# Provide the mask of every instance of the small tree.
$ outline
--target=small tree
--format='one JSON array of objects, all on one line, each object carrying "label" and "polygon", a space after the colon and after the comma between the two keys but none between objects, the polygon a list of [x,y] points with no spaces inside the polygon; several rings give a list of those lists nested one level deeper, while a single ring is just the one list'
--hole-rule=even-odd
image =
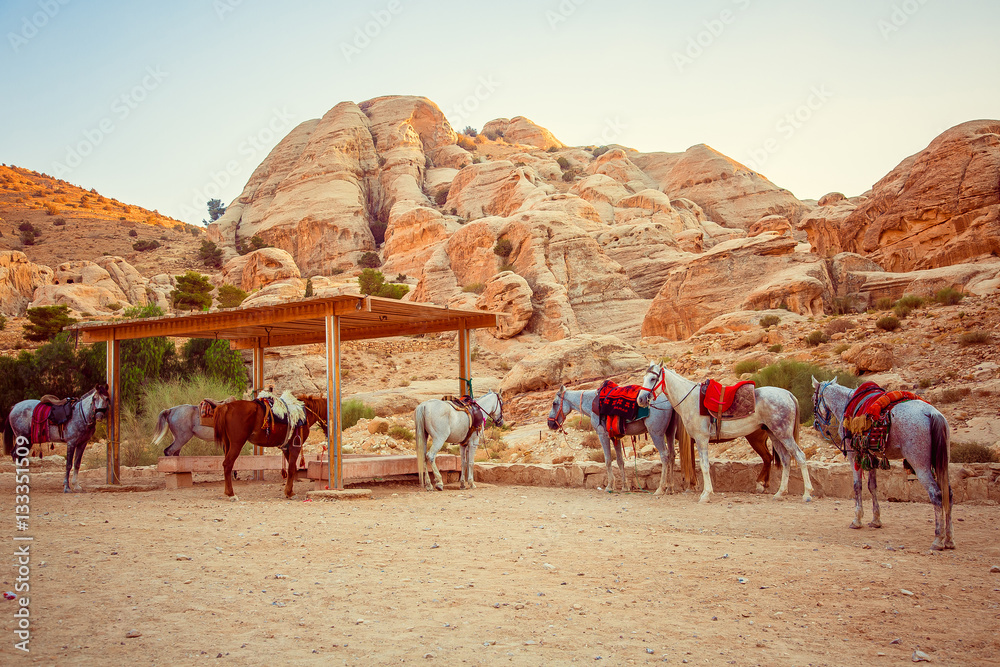
[{"label": "small tree", "polygon": [[36,342],[51,340],[67,326],[78,321],[69,315],[69,307],[65,305],[54,305],[52,306],[42,306],[28,309],[26,315],[30,322],[24,328],[24,338],[29,341]]},{"label": "small tree", "polygon": [[358,265],[364,268],[368,268],[373,269],[381,266],[381,261],[377,253],[368,251],[362,254],[362,255],[358,262]]},{"label": "small tree", "polygon": [[135,251],[142,252],[152,250],[160,247],[160,243],[154,239],[149,240],[141,240],[133,243],[133,248]]},{"label": "small tree", "polygon": [[499,238],[496,243],[493,249],[494,254],[501,257],[506,258],[512,253],[513,249],[512,242],[506,238]]},{"label": "small tree", "polygon": [[217,302],[221,308],[233,308],[237,307],[247,298],[248,294],[236,286],[225,284],[218,288]]},{"label": "small tree", "polygon": [[213,301],[209,293],[212,291],[213,287],[208,277],[193,271],[189,271],[180,276],[175,276],[178,285],[171,293],[171,299],[175,308],[185,307],[191,310],[199,310],[209,307]]},{"label": "small tree", "polygon": [[359,291],[363,294],[399,299],[409,292],[409,286],[390,283],[386,283],[384,276],[380,271],[372,268],[367,268],[362,271],[358,279],[359,287]]},{"label": "small tree", "polygon": [[304,298],[308,298],[314,295],[313,289],[313,285],[310,277],[306,282],[304,296]]},{"label": "small tree", "polygon": [[211,221],[213,222],[220,218],[225,212],[226,208],[219,199],[210,199],[207,203],[207,207]]},{"label": "small tree", "polygon": [[213,241],[203,240],[198,253],[199,259],[201,259],[205,266],[217,268],[222,266],[222,256],[223,252]]},{"label": "small tree", "polygon": [[237,252],[241,255],[245,255],[257,250],[265,248],[273,247],[265,242],[260,236],[254,235],[247,242],[240,240],[237,244]]}]

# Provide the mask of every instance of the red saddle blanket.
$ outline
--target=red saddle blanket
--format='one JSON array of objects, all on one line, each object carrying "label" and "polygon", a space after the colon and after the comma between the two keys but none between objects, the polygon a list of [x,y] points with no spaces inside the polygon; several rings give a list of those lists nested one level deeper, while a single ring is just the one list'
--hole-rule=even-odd
[{"label": "red saddle blanket", "polygon": [[53,406],[42,403],[36,405],[32,414],[31,433],[31,444],[37,444],[49,441],[49,417]]},{"label": "red saddle blanket", "polygon": [[755,411],[755,383],[749,379],[730,386],[725,386],[711,378],[701,384],[701,398],[700,403],[702,416],[718,416],[724,419],[735,419],[748,416]]},{"label": "red saddle blanket", "polygon": [[609,435],[613,438],[619,438],[623,436],[627,423],[636,420],[639,412],[639,407],[636,400],[642,388],[640,385],[630,385],[620,386],[612,381],[608,380],[602,384],[594,401],[594,409]]},{"label": "red saddle blanket", "polygon": [[877,423],[885,420],[886,414],[899,403],[911,400],[925,400],[910,391],[886,391],[873,382],[865,382],[855,390],[845,409],[844,416],[844,426],[852,434],[862,433],[870,429]]}]

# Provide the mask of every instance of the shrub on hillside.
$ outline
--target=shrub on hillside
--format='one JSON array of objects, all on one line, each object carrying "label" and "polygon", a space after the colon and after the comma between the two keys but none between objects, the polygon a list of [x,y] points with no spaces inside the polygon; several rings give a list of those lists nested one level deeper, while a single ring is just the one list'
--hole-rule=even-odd
[{"label": "shrub on hillside", "polygon": [[824,325],[822,330],[828,335],[832,335],[836,333],[842,333],[857,327],[857,324],[851,320],[839,318],[835,318]]},{"label": "shrub on hillside", "polygon": [[358,262],[358,266],[373,269],[379,267],[382,263],[377,253],[368,251],[362,254]]},{"label": "shrub on hillside", "polygon": [[53,221],[53,225],[56,226],[65,226],[67,223],[66,219],[62,217],[60,217]]},{"label": "shrub on hillside", "polygon": [[806,336],[805,341],[809,346],[818,346],[818,345],[829,341],[829,336],[821,330],[815,330]]},{"label": "shrub on hillside", "polygon": [[132,229],[128,231],[128,236],[133,237],[133,238],[138,237],[138,233],[136,230]]},{"label": "shrub on hillside", "polygon": [[198,253],[199,258],[205,266],[216,268],[222,267],[222,259],[223,251],[214,242],[206,240],[202,240]]},{"label": "shrub on hillside", "polygon": [[760,318],[759,323],[765,329],[771,326],[777,325],[780,321],[779,317],[775,315],[767,315]]},{"label": "shrub on hillside", "polygon": [[135,251],[142,252],[153,250],[161,246],[157,240],[153,239],[151,240],[142,240],[135,242],[132,246]]},{"label": "shrub on hillside", "polygon": [[52,216],[56,215],[60,212],[58,207],[53,203],[50,202],[45,204],[45,208],[47,215]]},{"label": "shrub on hillside", "polygon": [[209,308],[213,300],[210,294],[214,287],[206,276],[193,271],[189,271],[182,275],[175,277],[177,287],[171,292],[170,297],[175,308],[186,308],[190,310],[201,310]]},{"label": "shrub on hillside", "polygon": [[29,341],[36,342],[51,340],[67,326],[79,321],[69,315],[69,307],[65,305],[53,305],[28,308],[26,315],[29,322],[24,328],[24,338]]},{"label": "shrub on hillside", "polygon": [[987,445],[977,442],[970,442],[968,443],[952,443],[950,451],[950,461],[956,463],[1000,463],[1000,456]]},{"label": "shrub on hillside", "polygon": [[939,304],[944,305],[957,305],[964,297],[963,293],[951,287],[947,287],[937,292],[934,296],[934,301]]},{"label": "shrub on hillside", "polygon": [[363,294],[397,299],[401,299],[409,290],[409,286],[390,283],[386,283],[384,275],[378,270],[371,268],[366,268],[361,273],[358,278],[359,291]]},{"label": "shrub on hillside", "polygon": [[983,330],[976,330],[961,334],[958,338],[959,345],[963,347],[980,344],[985,344],[990,342],[991,338],[990,332]]},{"label": "shrub on hillside", "polygon": [[841,386],[856,388],[862,381],[851,373],[843,371],[835,372],[814,364],[789,359],[785,359],[762,369],[751,378],[759,386],[774,386],[783,388],[789,391],[795,396],[799,403],[801,423],[810,423],[812,416],[812,378],[822,382],[836,377]]},{"label": "shrub on hillside", "polygon": [[341,402],[341,430],[345,430],[355,426],[361,418],[372,419],[375,415],[374,409],[364,403],[359,399],[351,399]]},{"label": "shrub on hillside", "polygon": [[570,168],[570,163],[564,156],[559,156],[556,161],[560,168],[564,171]]},{"label": "shrub on hillside", "polygon": [[472,283],[463,287],[462,290],[463,293],[469,293],[482,294],[485,290],[485,283],[475,282],[477,283]]},{"label": "shrub on hillside", "polygon": [[562,176],[562,180],[565,182],[570,182],[575,179],[575,174],[571,171],[565,171]]},{"label": "shrub on hillside", "polygon": [[506,258],[512,253],[513,249],[512,242],[506,238],[499,238],[494,245],[493,252],[498,256]]},{"label": "shrub on hillside", "polygon": [[888,310],[892,308],[894,301],[889,297],[882,297],[877,299],[875,303],[875,308],[878,310]]},{"label": "shrub on hillside", "polygon": [[592,151],[592,155],[596,158],[602,155],[610,150],[607,146],[599,146]]},{"label": "shrub on hillside", "polygon": [[883,316],[876,321],[876,327],[885,331],[893,331],[899,328],[900,324],[899,320],[897,317],[889,315],[890,316]]},{"label": "shrub on hillside", "polygon": [[438,206],[444,206],[447,202],[449,190],[443,189],[437,193],[434,198],[435,202]]},{"label": "shrub on hillside", "polygon": [[231,308],[236,308],[247,298],[248,294],[236,286],[228,284],[224,284],[218,288],[217,302],[220,308],[226,309]]},{"label": "shrub on hillside", "polygon": [[745,360],[737,362],[734,366],[734,372],[738,377],[746,373],[756,373],[760,370],[762,365],[759,360]]}]

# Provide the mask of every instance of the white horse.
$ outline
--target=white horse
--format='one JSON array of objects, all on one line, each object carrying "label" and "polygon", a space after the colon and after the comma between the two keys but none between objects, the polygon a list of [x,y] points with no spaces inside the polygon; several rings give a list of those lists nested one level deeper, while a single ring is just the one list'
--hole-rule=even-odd
[{"label": "white horse", "polygon": [[[663,495],[669,483],[670,494],[674,492],[673,476],[674,460],[674,412],[668,399],[664,396],[651,401],[649,405],[649,415],[643,419],[630,422],[626,426],[625,435],[649,434],[659,454],[661,462],[661,479],[654,496]],[[612,493],[614,485],[614,480],[610,450],[612,440],[602,424],[598,415],[593,412],[593,403],[599,390],[567,391],[563,385],[555,396],[547,421],[548,427],[552,430],[561,429],[566,417],[574,409],[589,418],[603,447],[607,476],[606,491]],[[623,460],[621,439],[614,439],[615,454],[622,477],[622,491],[630,491]]]},{"label": "white horse", "polygon": [[[891,407],[891,426],[885,453],[888,459],[905,459],[927,491],[935,512],[935,538],[930,548],[937,550],[954,549],[951,514],[951,491],[948,473],[950,441],[949,426],[944,416],[930,404],[920,400],[910,400]],[[849,527],[857,529],[862,527],[863,512],[862,497],[862,471],[854,465],[856,454],[853,447],[844,445],[843,441],[847,435],[843,426],[844,412],[854,390],[837,384],[836,379],[820,382],[813,378],[814,425],[823,437],[832,442],[844,453],[854,470],[855,518]],[[873,509],[873,521],[867,525],[873,528],[881,528],[880,512],[877,496],[876,468],[869,471],[868,487],[872,497]]]},{"label": "white horse", "polygon": [[[793,394],[782,388],[766,386],[755,388],[755,413],[742,419],[723,421],[719,440],[729,440],[750,434],[762,428],[766,431],[774,449],[782,464],[782,475],[779,488],[773,497],[781,499],[787,491],[790,459],[794,455],[802,472],[804,485],[803,501],[810,502],[813,490],[804,453],[797,443],[799,423],[799,405]],[[665,392],[687,431],[697,444],[704,485],[699,502],[708,502],[714,491],[711,479],[708,446],[715,431],[709,417],[700,415],[698,388],[699,384],[688,380],[659,364],[651,363],[647,369],[637,401],[641,405],[647,405],[659,389]]]},{"label": "white horse", "polygon": [[178,456],[182,447],[194,436],[211,443],[214,439],[214,427],[201,425],[200,406],[188,404],[182,404],[162,410],[159,414],[156,426],[156,431],[150,443],[151,447],[161,440],[169,430],[173,437],[170,445],[163,450],[163,456]]},{"label": "white horse", "polygon": [[[419,476],[420,484],[428,490],[443,490],[443,481],[435,459],[445,442],[462,443],[460,450],[461,458],[460,488],[475,488],[473,472],[474,459],[481,432],[472,428],[469,415],[446,400],[431,399],[418,405],[414,413]],[[479,410],[499,427],[504,425],[502,412],[503,406],[501,397],[492,391],[473,401]],[[434,477],[433,487],[429,474],[420,463],[425,460]],[[432,446],[427,447],[428,437]]]}]

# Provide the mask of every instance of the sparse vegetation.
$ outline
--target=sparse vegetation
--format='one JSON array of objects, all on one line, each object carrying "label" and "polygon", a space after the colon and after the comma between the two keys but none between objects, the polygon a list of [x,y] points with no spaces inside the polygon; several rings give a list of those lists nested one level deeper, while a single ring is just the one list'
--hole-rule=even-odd
[{"label": "sparse vegetation", "polygon": [[362,254],[358,262],[358,266],[365,268],[369,268],[373,269],[381,266],[382,262],[377,253],[369,251]]},{"label": "sparse vegetation", "polygon": [[133,249],[138,252],[146,252],[160,247],[160,243],[154,239],[148,240],[140,240],[132,244]]},{"label": "sparse vegetation", "polygon": [[756,373],[761,369],[762,365],[759,360],[744,360],[737,362],[734,366],[734,372],[738,377],[746,373]]},{"label": "sparse vegetation", "polygon": [[416,439],[412,430],[403,426],[395,425],[390,427],[387,434],[394,439],[412,442]]},{"label": "sparse vegetation", "polygon": [[238,307],[249,295],[241,289],[233,285],[227,284],[223,284],[218,289],[217,300],[219,307],[225,309]]},{"label": "sparse vegetation", "polygon": [[834,347],[833,352],[836,354],[841,354],[852,347],[847,343],[841,343]]},{"label": "sparse vegetation", "polygon": [[891,309],[894,303],[891,297],[881,297],[876,300],[875,305],[875,309],[884,311]]},{"label": "sparse vegetation", "polygon": [[826,334],[831,336],[837,333],[842,333],[857,328],[857,324],[851,320],[840,318],[835,318],[823,326],[823,330]]},{"label": "sparse vegetation", "polygon": [[222,266],[222,259],[223,251],[214,242],[207,240],[202,240],[198,255],[199,258],[206,267],[218,268]]},{"label": "sparse vegetation", "polygon": [[967,387],[956,387],[954,388],[946,388],[941,390],[937,397],[937,402],[944,404],[957,403],[969,395],[972,391]]},{"label": "sparse vegetation", "polygon": [[976,330],[961,334],[958,338],[958,342],[960,346],[964,347],[972,345],[985,344],[990,342],[991,338],[990,332],[983,330]]},{"label": "sparse vegetation", "polygon": [[50,202],[45,204],[45,208],[47,215],[52,216],[57,215],[60,211],[58,207],[53,203]]},{"label": "sparse vegetation", "polygon": [[1000,463],[1000,456],[987,445],[979,442],[969,442],[967,443],[952,443],[950,450],[950,461],[956,463]]},{"label": "sparse vegetation", "polygon": [[67,223],[66,219],[62,217],[60,217],[53,221],[53,225],[56,226],[65,226]]},{"label": "sparse vegetation", "polygon": [[935,302],[941,305],[957,305],[964,297],[963,293],[951,287],[947,287],[935,293],[934,298]]},{"label": "sparse vegetation", "polygon": [[780,317],[776,315],[767,315],[760,318],[759,323],[761,327],[766,328],[777,325],[780,321]]},{"label": "sparse vegetation", "polygon": [[130,229],[127,235],[134,238],[138,237],[138,233],[135,229]]},{"label": "sparse vegetation", "polygon": [[564,156],[559,156],[556,161],[560,168],[564,171],[570,168],[570,163],[567,158],[563,157]]},{"label": "sparse vegetation", "polygon": [[880,318],[876,321],[876,327],[885,331],[893,331],[899,328],[900,323],[896,316],[887,315]]},{"label": "sparse vegetation", "polygon": [[494,254],[501,257],[506,258],[513,252],[513,244],[509,239],[500,237],[496,242],[493,249]]},{"label": "sparse vegetation", "polygon": [[565,422],[568,427],[581,431],[592,431],[594,430],[592,422],[590,418],[583,415],[573,415]]},{"label": "sparse vegetation", "polygon": [[824,331],[816,330],[806,335],[805,340],[806,344],[810,346],[818,346],[818,345],[829,341],[829,337]]},{"label": "sparse vegetation", "polygon": [[206,276],[193,271],[189,271],[182,275],[175,276],[177,287],[171,292],[170,297],[175,308],[186,308],[192,311],[206,309],[211,305],[212,301],[210,294],[214,287]]},{"label": "sparse vegetation", "polygon": [[570,182],[574,180],[575,176],[574,172],[571,170],[563,172],[562,179],[565,182]]},{"label": "sparse vegetation", "polygon": [[238,254],[242,256],[261,249],[272,247],[272,246],[268,244],[258,235],[253,235],[248,241],[238,240],[236,249]]},{"label": "sparse vegetation", "polygon": [[361,418],[372,419],[375,415],[375,410],[359,399],[350,399],[341,403],[341,430],[345,430],[355,426]]},{"label": "sparse vegetation", "polygon": [[516,272],[514,264],[510,263],[504,263],[499,267],[498,272],[506,272],[504,271]]},{"label": "sparse vegetation", "polygon": [[385,297],[389,298],[400,299],[409,292],[409,286],[405,285],[390,283],[386,283],[383,274],[375,269],[368,268],[363,270],[358,278],[359,290],[362,294]]},{"label": "sparse vegetation", "polygon": [[24,328],[24,338],[29,341],[36,342],[51,340],[67,326],[79,321],[69,315],[69,307],[65,305],[53,305],[28,308],[26,314],[29,321]]},{"label": "sparse vegetation", "polygon": [[444,206],[447,202],[449,190],[443,189],[436,194],[434,199],[435,203],[439,206]]},{"label": "sparse vegetation", "polygon": [[[595,449],[599,451],[602,450],[602,446],[599,437],[596,432],[590,432],[585,435],[580,444],[586,449],[592,450]],[[601,460],[603,463],[603,455]]]},{"label": "sparse vegetation", "polygon": [[793,393],[800,404],[800,423],[810,423],[812,419],[812,377],[822,382],[836,377],[840,385],[855,388],[862,382],[859,378],[845,371],[834,372],[814,364],[789,359],[785,359],[762,369],[751,378],[759,386],[775,386],[783,388]]},{"label": "sparse vegetation", "polygon": [[479,134],[475,127],[470,126],[466,126],[461,133],[469,137],[475,137]]},{"label": "sparse vegetation", "polygon": [[782,351],[783,347],[781,344],[774,344],[768,348],[768,352],[774,353],[778,353]]},{"label": "sparse vegetation", "polygon": [[472,283],[463,287],[461,292],[468,293],[472,293],[481,294],[485,289],[485,284],[477,282],[478,283]]},{"label": "sparse vegetation", "polygon": [[607,146],[600,146],[592,150],[592,155],[596,158],[602,155],[610,150]]}]

